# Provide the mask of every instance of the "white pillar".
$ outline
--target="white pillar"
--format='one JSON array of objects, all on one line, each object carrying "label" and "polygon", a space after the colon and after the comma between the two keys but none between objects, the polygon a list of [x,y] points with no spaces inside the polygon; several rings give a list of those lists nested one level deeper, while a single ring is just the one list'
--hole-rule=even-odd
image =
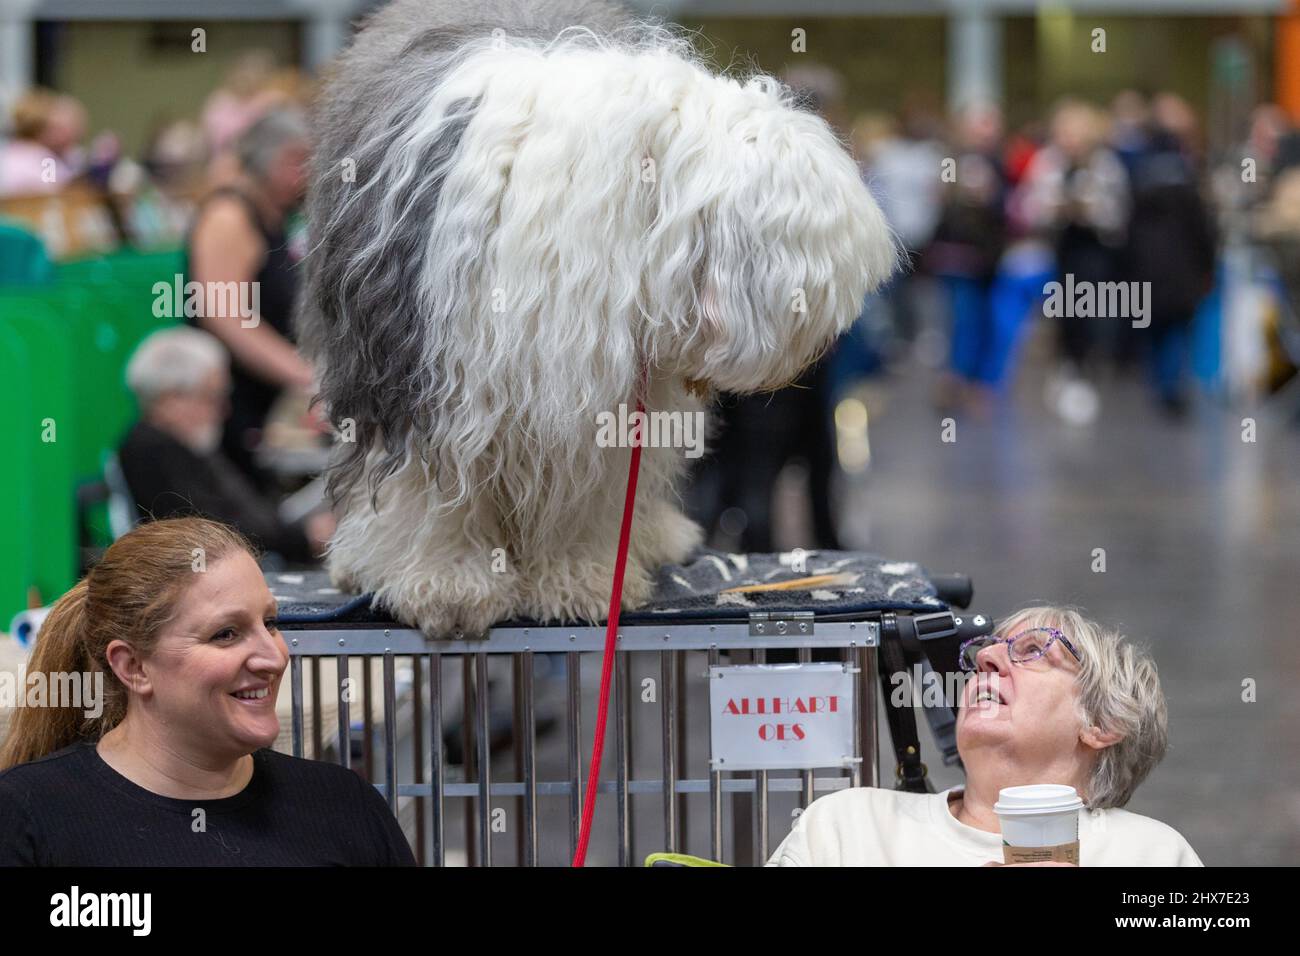
[{"label": "white pillar", "polygon": [[350,19],[360,5],[354,0],[316,0],[305,9],[306,18],[303,24],[303,67],[314,72],[345,47],[351,36]]},{"label": "white pillar", "polygon": [[989,9],[984,0],[957,0],[950,9],[947,33],[947,106],[954,113],[973,103],[989,103],[1002,106],[1002,24],[996,12]]},{"label": "white pillar", "polygon": [[35,42],[33,10],[36,0],[0,0],[0,108],[5,116],[0,122],[0,128],[7,127],[9,108],[19,94],[33,85],[35,80],[34,46]]}]

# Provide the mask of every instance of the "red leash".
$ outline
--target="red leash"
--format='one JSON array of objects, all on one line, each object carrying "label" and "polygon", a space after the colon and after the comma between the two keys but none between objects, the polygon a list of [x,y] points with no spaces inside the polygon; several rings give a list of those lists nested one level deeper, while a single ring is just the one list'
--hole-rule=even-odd
[{"label": "red leash", "polygon": [[[642,444],[644,435],[638,430],[638,439],[632,447],[624,509],[615,564],[602,665],[602,674],[591,760],[583,804],[579,835],[572,866],[584,867],[594,813],[599,775],[605,737],[610,688],[621,604],[623,581],[628,552]],[[638,421],[644,421],[644,404],[638,398],[637,411],[642,414]]]}]

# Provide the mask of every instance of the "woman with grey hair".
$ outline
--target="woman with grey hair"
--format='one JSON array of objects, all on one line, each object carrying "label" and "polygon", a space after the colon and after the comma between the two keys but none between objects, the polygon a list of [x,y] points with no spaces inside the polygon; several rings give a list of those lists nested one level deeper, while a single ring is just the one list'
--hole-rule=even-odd
[{"label": "woman with grey hair", "polygon": [[290,245],[285,220],[303,199],[309,148],[307,124],[299,112],[288,108],[269,111],[243,133],[236,146],[242,172],[234,183],[217,188],[204,200],[186,244],[185,278],[205,291],[197,314],[185,318],[218,338],[232,356],[231,412],[222,437],[222,451],[255,485],[269,491],[269,479],[255,463],[254,451],[267,415],[282,389],[313,390],[313,371],[293,343],[292,318],[298,283],[296,266],[302,251]]},{"label": "woman with grey hair", "polygon": [[262,548],[294,563],[312,564],[322,554],[336,525],[331,511],[317,510],[295,522],[283,522],[273,501],[254,488],[219,449],[231,386],[228,357],[222,345],[210,334],[193,328],[177,327],[155,331],[138,346],[127,366],[126,381],[140,404],[141,418],[130,430],[118,451],[119,464],[141,520],[198,514],[236,527]]},{"label": "woman with grey hair", "polygon": [[906,865],[1000,865],[1002,850],[999,820],[993,809],[1002,788],[1034,784],[1064,784],[1074,787],[1086,804],[1079,821],[1080,865],[1199,866],[1202,862],[1180,833],[1158,821],[1122,809],[1166,752],[1167,706],[1152,658],[1118,634],[1065,607],[1031,607],[1011,615],[994,634],[964,647],[962,666],[973,675],[965,684],[957,725],[957,745],[966,770],[967,784],[935,795],[870,788],[845,789],[814,801],[802,815],[767,865],[794,866]]}]

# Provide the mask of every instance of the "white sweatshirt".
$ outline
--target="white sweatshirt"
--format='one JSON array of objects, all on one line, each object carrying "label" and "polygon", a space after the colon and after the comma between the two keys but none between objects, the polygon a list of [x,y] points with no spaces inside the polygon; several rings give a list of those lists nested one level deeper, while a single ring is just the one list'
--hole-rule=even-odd
[{"label": "white sweatshirt", "polygon": [[[818,798],[799,816],[790,834],[775,851],[767,866],[977,866],[1003,859],[1000,833],[977,829],[958,821],[949,808],[949,801],[959,796],[963,788],[956,787],[938,794],[922,794],[875,788],[851,788]],[[1080,865],[1085,866],[1203,866],[1195,852],[1176,830],[1156,820],[1121,809],[1080,810]]]}]

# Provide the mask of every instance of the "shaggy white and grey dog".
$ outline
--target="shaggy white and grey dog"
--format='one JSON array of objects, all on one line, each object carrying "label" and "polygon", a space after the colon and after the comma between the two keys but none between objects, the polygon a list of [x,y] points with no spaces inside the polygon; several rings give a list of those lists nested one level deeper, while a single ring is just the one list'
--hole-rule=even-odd
[{"label": "shaggy white and grey dog", "polygon": [[[866,293],[893,271],[897,253],[889,231],[849,155],[824,120],[792,103],[792,94],[769,76],[740,81],[710,72],[677,31],[632,20],[616,7],[586,0],[463,2],[397,0],[373,16],[324,83],[308,210],[312,236],[299,337],[322,374],[322,396],[341,437],[330,482],[340,521],[327,558],[335,584],[351,590],[373,590],[379,603],[432,636],[479,633],[503,618],[601,621],[607,608],[631,451],[596,440],[601,415],[643,399],[648,411],[695,413],[699,384],[735,392],[767,391],[788,383],[854,321]],[[675,485],[688,462],[682,448],[644,450],[623,599],[632,608],[648,599],[656,566],[684,559],[700,540],[700,529],[679,510]]]}]

